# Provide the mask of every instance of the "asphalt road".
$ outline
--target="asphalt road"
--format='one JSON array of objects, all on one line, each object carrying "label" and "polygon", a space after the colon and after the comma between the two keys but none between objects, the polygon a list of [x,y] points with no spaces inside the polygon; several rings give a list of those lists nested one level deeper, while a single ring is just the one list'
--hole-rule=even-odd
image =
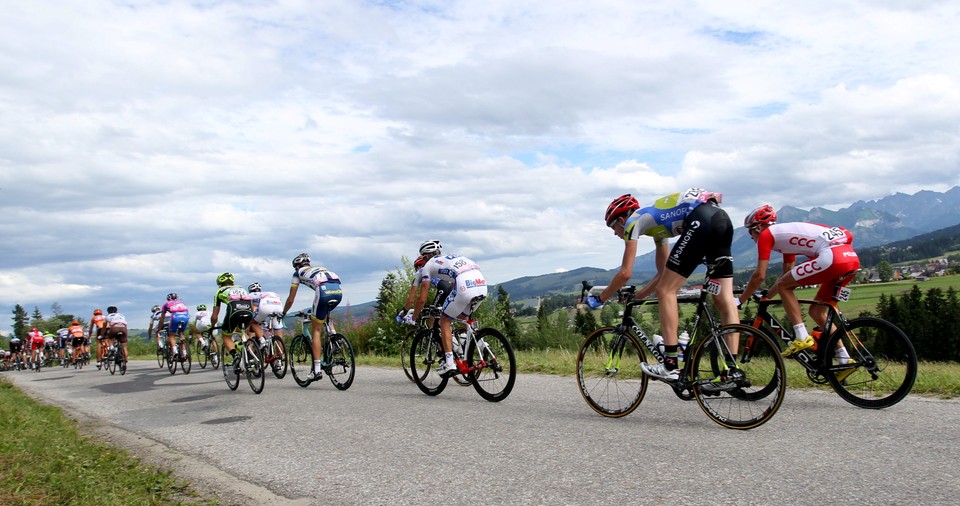
[{"label": "asphalt road", "polygon": [[424,396],[398,369],[361,367],[350,390],[336,391],[327,379],[301,389],[289,374],[281,381],[269,375],[264,393],[255,396],[243,380],[237,392],[228,390],[219,371],[195,369],[188,375],[171,375],[154,362],[133,362],[127,376],[112,376],[93,367],[2,374],[37,399],[63,407],[87,429],[149,461],[165,465],[228,504],[430,504],[474,502],[484,504],[853,504],[956,504],[960,499],[960,402],[910,396],[893,408],[873,412],[849,405],[833,393],[790,390],[776,417],[754,431],[726,430],[705,416],[694,401],[682,402],[664,385],[654,382],[639,409],[623,419],[607,419],[593,413],[582,400],[573,377],[521,375],[511,396],[500,404],[483,401],[472,388],[451,384],[437,397]]}]

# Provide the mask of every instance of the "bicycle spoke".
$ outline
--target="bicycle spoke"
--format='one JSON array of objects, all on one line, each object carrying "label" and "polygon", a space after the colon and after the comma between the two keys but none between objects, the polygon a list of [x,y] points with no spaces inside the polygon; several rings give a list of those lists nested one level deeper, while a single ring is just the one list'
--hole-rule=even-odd
[{"label": "bicycle spoke", "polygon": [[605,327],[593,332],[583,342],[577,356],[577,379],[581,394],[589,406],[599,414],[609,417],[622,417],[632,412],[639,406],[647,389],[648,377],[641,372],[640,365],[644,360],[644,355],[639,344],[630,335],[618,336],[613,327]]},{"label": "bicycle spoke", "polygon": [[[908,337],[896,326],[880,318],[864,317],[848,321],[844,328],[833,333],[826,344],[831,361],[826,373],[827,379],[841,397],[852,404],[863,408],[878,409],[892,406],[904,398],[912,388],[917,374],[917,360],[915,351]],[[845,348],[850,358],[842,362],[833,356],[839,346]]]}]

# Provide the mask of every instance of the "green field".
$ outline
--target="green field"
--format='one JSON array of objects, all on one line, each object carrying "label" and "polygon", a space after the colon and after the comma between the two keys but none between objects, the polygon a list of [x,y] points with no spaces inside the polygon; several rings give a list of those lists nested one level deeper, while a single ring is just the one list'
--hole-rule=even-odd
[{"label": "green field", "polygon": [[[840,308],[848,318],[859,316],[861,312],[867,311],[876,312],[876,307],[880,300],[881,294],[898,297],[911,291],[915,284],[924,293],[933,288],[939,288],[945,292],[952,287],[960,292],[960,276],[952,275],[931,278],[926,281],[907,280],[882,283],[877,283],[850,285],[851,297],[849,301],[840,304]],[[800,290],[796,292],[800,298],[813,298],[817,290],[812,288]]]}]

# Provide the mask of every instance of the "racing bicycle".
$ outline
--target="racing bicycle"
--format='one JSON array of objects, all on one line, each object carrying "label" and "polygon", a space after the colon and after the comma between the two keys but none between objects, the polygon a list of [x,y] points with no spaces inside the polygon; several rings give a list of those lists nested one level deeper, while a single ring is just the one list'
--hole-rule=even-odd
[{"label": "racing bicycle", "polygon": [[265,379],[265,370],[263,357],[256,339],[249,339],[244,330],[237,330],[232,335],[236,354],[231,354],[225,345],[220,348],[222,370],[225,382],[231,390],[237,390],[241,376],[244,375],[253,392],[259,394],[263,391]]},{"label": "racing bicycle", "polygon": [[[693,321],[691,339],[679,358],[681,364],[678,381],[666,382],[680,399],[689,401],[695,399],[702,410],[711,420],[725,427],[742,430],[755,428],[770,420],[778,410],[784,398],[786,382],[783,360],[778,346],[766,333],[750,326],[739,324],[722,325],[708,308],[707,294],[720,294],[720,284],[709,279],[695,299],[680,298],[679,302],[697,303]],[[638,324],[632,315],[635,308],[658,303],[655,299],[634,300],[636,286],[625,286],[618,291],[618,300],[626,304],[620,325],[599,328],[586,337],[578,351],[576,374],[581,395],[592,410],[606,417],[622,417],[634,411],[644,398],[649,380],[640,367],[649,352],[658,363],[664,363],[664,355]],[[744,353],[744,343],[752,343],[750,353]],[[584,293],[590,289],[584,282]],[[739,342],[733,349],[732,342]]]},{"label": "racing bicycle", "polygon": [[[511,344],[505,336],[493,327],[480,328],[477,320],[470,318],[466,320],[453,319],[465,324],[465,343],[459,351],[455,345],[453,351],[458,373],[466,377],[481,397],[492,402],[502,401],[510,394],[515,383],[517,372],[515,355]],[[445,389],[450,376],[440,376],[436,370],[444,359],[440,328],[440,310],[436,307],[430,307],[423,310],[434,321],[429,328],[420,329],[413,338],[409,351],[409,362],[411,375],[420,390],[427,395],[436,396]]]},{"label": "racing bicycle", "polygon": [[[410,369],[409,361],[410,357],[409,350],[412,343],[413,339],[420,330],[427,329],[431,326],[431,318],[430,313],[437,313],[440,309],[427,307],[423,311],[416,326],[407,331],[400,344],[400,354],[402,367],[406,376],[411,382],[415,381]],[[465,323],[454,321],[452,326],[453,332],[453,339],[452,344],[461,355],[467,340],[467,332]],[[471,386],[469,378],[462,374],[457,373],[450,376],[451,379],[460,386]]]},{"label": "racing bicycle", "polygon": [[[839,396],[855,406],[871,409],[880,409],[895,405],[909,393],[916,379],[918,364],[915,349],[906,334],[894,324],[876,317],[862,317],[847,319],[840,311],[837,303],[849,300],[850,288],[840,287],[830,302],[805,299],[799,300],[802,305],[827,307],[825,330],[813,332],[815,345],[812,349],[802,350],[791,357],[802,365],[809,379],[816,384],[829,383]],[[794,338],[792,324],[784,325],[771,312],[771,307],[782,306],[782,299],[766,299],[764,290],[751,295],[751,299],[757,304],[757,314],[749,324],[763,331],[785,348]],[[850,356],[849,360],[836,359],[833,351],[844,346]],[[746,355],[751,354],[749,341],[746,345]]]},{"label": "racing bicycle", "polygon": [[280,313],[271,313],[262,326],[265,325],[268,330],[264,330],[264,337],[265,341],[261,344],[261,351],[263,355],[265,364],[269,364],[275,376],[279,379],[285,377],[288,368],[285,344],[281,336],[280,338],[273,329],[281,322]]},{"label": "racing bicycle", "polygon": [[[333,322],[329,317],[323,321],[324,328],[320,331],[323,341],[321,365],[323,373],[327,375],[334,386],[340,390],[346,390],[351,386],[355,375],[355,357],[353,348],[347,337],[336,332]],[[313,378],[309,376],[316,358],[313,354],[312,339],[310,328],[312,324],[311,311],[300,311],[294,314],[301,322],[301,331],[292,340],[287,357],[289,362],[290,370],[296,383],[302,387],[308,387],[312,382],[322,379],[320,375]],[[335,306],[338,301],[332,301],[330,305]]]},{"label": "racing bicycle", "polygon": [[[219,368],[220,363],[219,346],[216,339],[213,335],[212,329],[202,332],[206,337],[203,339],[197,339],[195,344],[197,360],[199,366],[204,369],[209,361],[214,370]],[[207,342],[206,347],[202,342]]]}]

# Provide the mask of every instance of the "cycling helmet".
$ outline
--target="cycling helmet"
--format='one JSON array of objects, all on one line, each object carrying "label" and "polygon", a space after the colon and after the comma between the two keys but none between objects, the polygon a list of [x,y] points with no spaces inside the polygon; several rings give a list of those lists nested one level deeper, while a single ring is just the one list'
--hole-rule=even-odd
[{"label": "cycling helmet", "polygon": [[178,299],[178,294],[174,293],[169,293],[167,296],[167,300],[169,301]]},{"label": "cycling helmet", "polygon": [[299,254],[292,260],[292,264],[295,269],[298,269],[304,266],[310,265],[310,258],[308,254],[304,252]]},{"label": "cycling helmet", "polygon": [[39,330],[35,327],[31,327],[31,332],[36,332]]},{"label": "cycling helmet", "polygon": [[622,215],[626,215],[635,210],[640,208],[638,201],[630,194],[625,194],[613,200],[609,205],[605,213],[605,222],[608,227],[611,226],[613,221]]},{"label": "cycling helmet", "polygon": [[75,320],[72,321],[72,325],[79,325],[79,321],[75,319]]},{"label": "cycling helmet", "polygon": [[197,307],[197,311],[205,311],[207,310],[207,306],[204,304],[199,304]]},{"label": "cycling helmet", "polygon": [[247,287],[248,292],[260,292],[262,291],[262,287],[260,283],[259,282],[255,282],[251,284]]},{"label": "cycling helmet", "polygon": [[95,309],[93,312],[94,315],[101,315],[103,314],[101,309]]},{"label": "cycling helmet", "polygon": [[440,253],[442,248],[441,244],[439,240],[429,240],[424,242],[420,245],[419,252],[422,255],[424,255],[436,253]]},{"label": "cycling helmet", "polygon": [[115,306],[109,306],[107,312],[108,310],[108,314],[113,314],[118,312],[118,308]]},{"label": "cycling helmet", "polygon": [[757,225],[768,225],[776,223],[777,217],[776,211],[769,205],[763,205],[751,211],[745,218],[744,223],[744,227],[751,228]]},{"label": "cycling helmet", "polygon": [[218,286],[223,286],[235,283],[234,282],[235,280],[233,273],[225,272],[218,276],[217,281]]},{"label": "cycling helmet", "polygon": [[421,268],[425,265],[428,259],[425,255],[421,255],[415,259],[414,264],[415,269],[419,270]]},{"label": "cycling helmet", "polygon": [[161,307],[159,305],[155,305],[152,307],[152,311],[155,312],[160,311]]}]

